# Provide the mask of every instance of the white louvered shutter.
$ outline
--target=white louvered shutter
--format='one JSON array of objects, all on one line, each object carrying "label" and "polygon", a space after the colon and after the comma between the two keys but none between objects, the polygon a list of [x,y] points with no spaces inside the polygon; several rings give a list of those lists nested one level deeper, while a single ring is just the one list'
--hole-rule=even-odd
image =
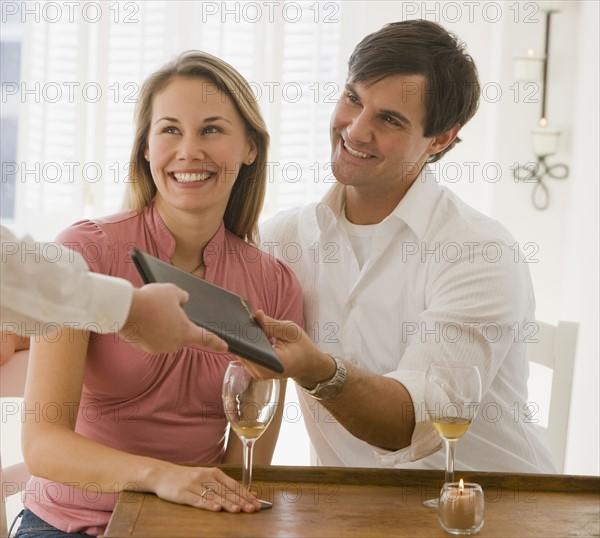
[{"label": "white louvered shutter", "polygon": [[[82,217],[106,215],[120,210],[126,185],[133,134],[133,113],[140,85],[147,75],[185,49],[200,49],[222,58],[239,70],[254,87],[271,135],[269,182],[265,214],[320,198],[332,181],[329,165],[329,118],[339,92],[339,43],[341,36],[341,2],[278,2],[271,21],[264,8],[260,17],[234,16],[237,8],[242,16],[255,13],[256,2],[214,2],[221,12],[207,17],[203,3],[158,0],[149,2],[103,2],[102,18],[92,24],[83,19],[80,10],[74,9],[74,21],[65,17],[54,23],[27,21],[22,78],[25,88],[40,86],[40,100],[27,95],[22,98],[18,160],[29,172],[20,171],[17,186],[16,228],[41,240],[51,240],[60,230]],[[288,16],[281,16],[289,3]]]},{"label": "white louvered shutter", "polygon": [[63,16],[57,21],[28,19],[22,66],[23,88],[41,88],[35,99],[24,95],[20,125],[19,161],[22,165],[17,186],[16,228],[30,233],[40,240],[50,240],[62,229],[82,217],[99,216],[120,210],[127,177],[129,157],[133,136],[133,112],[140,82],[145,76],[171,56],[172,51],[167,42],[169,17],[166,0],[145,3],[127,2],[103,3],[101,15],[91,23],[82,16],[82,10],[74,9],[70,17]]},{"label": "white louvered shutter", "polygon": [[99,67],[99,78],[106,81],[107,93],[102,107],[98,107],[94,110],[95,116],[98,158],[103,164],[104,180],[94,187],[94,215],[104,215],[116,212],[121,210],[127,181],[129,181],[130,155],[134,137],[134,111],[141,84],[148,75],[172,57],[172,47],[168,3],[164,1],[154,1],[140,4],[140,9],[132,10],[133,3],[120,4],[119,20],[123,21],[134,18],[139,22],[123,23],[112,23],[106,28],[107,38],[106,53],[101,55],[102,63]]},{"label": "white louvered shutter", "polygon": [[86,48],[87,41],[80,31],[81,27],[78,19],[71,23],[66,18],[52,24],[41,22],[28,25],[25,36],[21,84],[22,98],[18,160],[20,167],[16,188],[17,202],[15,217],[17,228],[32,232],[46,240],[78,214],[83,200],[75,187],[85,159],[84,144],[85,118],[81,112],[84,104],[76,85],[86,78],[84,57],[79,51]]},{"label": "white louvered shutter", "polygon": [[325,2],[319,4],[320,11],[316,11],[314,3],[302,10],[302,18],[296,22],[285,22],[282,33],[281,70],[277,79],[282,81],[280,92],[281,111],[277,129],[279,136],[274,154],[276,161],[276,180],[272,186],[267,211],[270,215],[278,210],[301,205],[320,199],[333,183],[330,166],[329,121],[340,91],[342,75],[338,72],[342,17],[341,3]]}]

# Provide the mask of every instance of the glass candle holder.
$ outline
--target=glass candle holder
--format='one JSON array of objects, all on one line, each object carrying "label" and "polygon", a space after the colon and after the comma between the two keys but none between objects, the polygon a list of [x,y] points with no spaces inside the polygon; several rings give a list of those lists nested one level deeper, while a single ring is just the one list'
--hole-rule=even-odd
[{"label": "glass candle holder", "polygon": [[526,55],[516,56],[513,57],[514,78],[518,81],[527,82],[542,82],[543,78],[545,57],[537,55],[531,50],[529,50]]},{"label": "glass candle holder", "polygon": [[447,532],[454,535],[472,535],[477,534],[484,525],[485,503],[483,492],[481,486],[475,483],[463,483],[462,478],[459,483],[455,482],[444,484],[440,493],[439,506],[439,520],[443,529]]},{"label": "glass candle holder", "polygon": [[534,129],[531,131],[533,143],[533,150],[535,155],[539,157],[544,157],[556,154],[558,149],[560,133],[560,130],[547,127],[545,124],[541,124],[539,128]]}]

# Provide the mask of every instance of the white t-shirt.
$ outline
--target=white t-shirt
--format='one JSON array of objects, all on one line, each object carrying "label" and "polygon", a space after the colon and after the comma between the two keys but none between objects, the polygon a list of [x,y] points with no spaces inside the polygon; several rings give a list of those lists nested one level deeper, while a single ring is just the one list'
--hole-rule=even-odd
[{"label": "white t-shirt", "polygon": [[348,221],[343,208],[339,218],[340,225],[347,235],[355,255],[360,269],[365,265],[366,261],[370,258],[371,254],[373,241],[376,231],[377,224],[371,225],[357,225]]}]

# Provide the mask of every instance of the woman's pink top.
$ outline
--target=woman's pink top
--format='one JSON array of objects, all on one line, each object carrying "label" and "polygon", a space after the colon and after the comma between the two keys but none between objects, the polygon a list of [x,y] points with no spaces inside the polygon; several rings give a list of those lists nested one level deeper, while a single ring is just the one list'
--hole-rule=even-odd
[{"label": "woman's pink top", "polygon": [[[104,445],[129,453],[146,456],[176,463],[219,463],[224,455],[227,423],[221,400],[221,389],[225,371],[233,355],[207,351],[194,347],[185,347],[173,353],[151,354],[124,342],[117,334],[100,335],[93,333],[88,351],[83,387],[75,432]],[[238,238],[222,226],[204,249],[205,279],[247,298],[255,310],[261,308],[271,317],[303,323],[301,290],[293,273],[281,262]],[[58,241],[82,254],[94,272],[125,278],[138,287],[143,284],[128,254],[135,247],[169,263],[175,248],[175,241],[153,204],[141,213],[123,213],[92,221],[80,221],[61,233]],[[115,504],[118,491],[133,488],[116,482],[114,494],[101,493],[95,483],[65,485],[32,476],[24,496],[24,505],[47,522],[61,530],[96,535],[104,531]]]}]

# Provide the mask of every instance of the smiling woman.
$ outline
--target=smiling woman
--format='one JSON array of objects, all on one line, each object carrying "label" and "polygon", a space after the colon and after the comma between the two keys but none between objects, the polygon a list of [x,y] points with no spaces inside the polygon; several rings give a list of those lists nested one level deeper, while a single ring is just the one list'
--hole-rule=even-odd
[{"label": "smiling woman", "polygon": [[[43,410],[49,405],[72,409],[72,402],[78,402],[77,413],[67,413],[50,422],[45,416],[27,418],[23,432],[24,456],[33,476],[24,495],[26,512],[18,537],[61,532],[50,536],[67,536],[71,533],[103,534],[116,499],[115,493],[125,489],[152,491],[165,500],[215,511],[252,512],[261,508],[255,496],[219,470],[179,464],[241,463],[241,446],[233,436],[227,436],[227,422],[220,398],[224,373],[233,355],[189,347],[167,354],[147,354],[112,336],[65,335],[56,341],[35,343],[31,351],[26,404]],[[130,211],[99,219],[78,222],[60,234],[59,240],[84,255],[92,271],[124,277],[137,286],[142,284],[127,254],[134,246],[248,299],[254,310],[263,309],[274,317],[303,323],[301,293],[296,279],[288,268],[253,245],[265,191],[268,136],[257,105],[245,81],[231,66],[208,54],[192,51],[185,53],[150,77],[142,87],[136,115],[137,130],[132,152],[135,165],[128,191]],[[256,463],[270,464],[284,409],[280,406],[271,428],[256,446]],[[39,518],[48,525],[48,531],[41,531]],[[53,495],[38,495],[39,491],[53,491]]]},{"label": "smiling woman", "polygon": [[[196,228],[211,237],[220,225],[241,167],[250,165],[254,162],[257,152],[255,140],[247,131],[242,118],[230,99],[208,79],[176,77],[154,98],[151,125],[145,157],[150,164],[150,170],[157,190],[155,202],[158,211],[169,228],[175,232],[181,212],[196,220],[201,219]],[[196,267],[200,259],[184,260],[182,268]],[[176,248],[175,259],[180,255]]]},{"label": "smiling woman", "polygon": [[[167,196],[167,186],[173,181],[166,181],[166,175],[175,173],[214,174],[213,188],[227,194],[224,217],[226,228],[242,239],[256,243],[256,225],[265,194],[267,153],[269,137],[255,98],[246,81],[227,64],[208,54],[202,54],[199,62],[198,53],[188,52],[150,76],[141,89],[136,111],[136,133],[130,159],[133,167],[132,178],[126,194],[126,208],[138,211],[149,204],[159,192],[159,200]],[[187,169],[185,162],[196,162],[200,157],[204,168],[198,169]],[[193,176],[179,176],[177,183],[188,183]],[[219,73],[217,78],[214,73],[217,68]]]}]

